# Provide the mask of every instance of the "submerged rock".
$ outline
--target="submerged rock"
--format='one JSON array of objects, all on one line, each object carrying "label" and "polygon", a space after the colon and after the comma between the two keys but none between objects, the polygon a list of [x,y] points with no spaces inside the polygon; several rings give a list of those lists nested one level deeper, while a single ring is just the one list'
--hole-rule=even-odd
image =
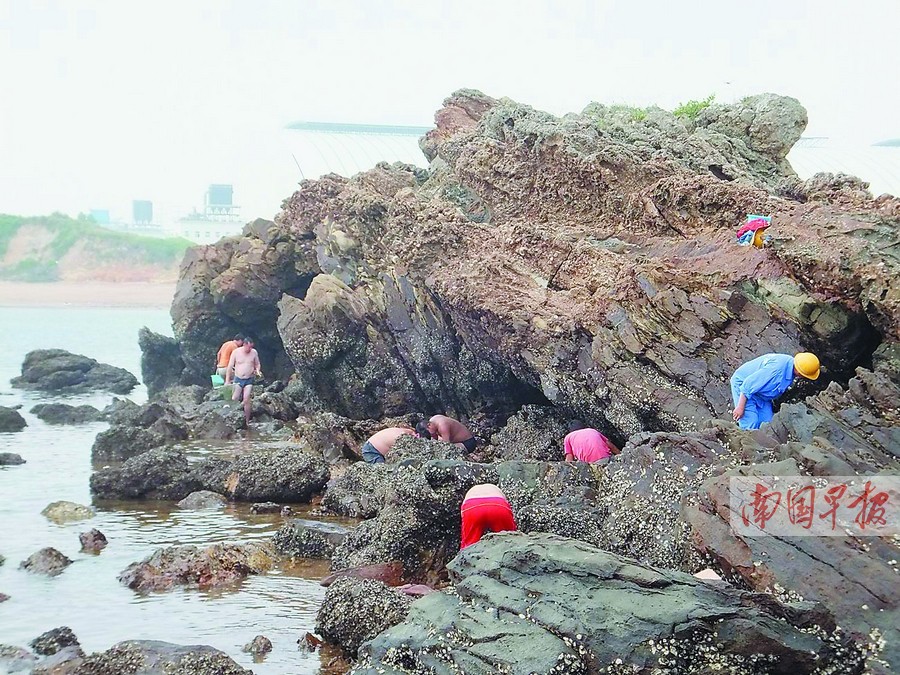
[{"label": "submerged rock", "polygon": [[15,408],[0,406],[0,433],[5,432],[18,432],[25,428],[27,424],[25,420]]},{"label": "submerged rock", "polygon": [[48,424],[65,425],[75,425],[99,420],[103,418],[103,413],[95,407],[88,405],[75,406],[59,403],[52,403],[48,404],[39,404],[31,408],[31,413]]},{"label": "submerged rock", "polygon": [[223,507],[227,504],[227,500],[223,495],[206,490],[202,490],[193,492],[177,503],[179,508],[189,510],[218,509]]},{"label": "submerged rock", "polygon": [[267,545],[259,543],[241,544],[214,544],[204,548],[188,545],[159,549],[143,561],[131,565],[120,574],[119,581],[135,591],[142,592],[167,590],[177,585],[195,585],[201,588],[209,588],[236,583],[251,574],[259,574],[269,570],[273,564],[274,551]]},{"label": "submerged rock", "polygon": [[41,514],[56,524],[60,524],[93,518],[95,514],[94,508],[67,501],[58,501],[50,504],[42,510]]},{"label": "submerged rock", "polygon": [[98,553],[106,547],[108,543],[106,536],[97,529],[93,529],[79,534],[79,538],[81,545],[82,552]]},{"label": "submerged rock", "polygon": [[68,647],[64,647],[50,656],[37,663],[32,671],[32,675],[77,675],[82,672],[80,668],[84,661],[85,655],[80,646],[76,644]]},{"label": "submerged rock", "polygon": [[367,675],[384,670],[485,673],[497,671],[555,673],[638,672],[709,672],[716,670],[749,675],[756,672],[811,673],[833,668],[840,672],[857,672],[862,663],[862,652],[837,631],[829,615],[810,603],[781,604],[772,597],[704,582],[679,572],[656,569],[575,541],[544,534],[505,533],[489,536],[464,551],[450,564],[454,593],[432,593],[415,602],[404,622],[378,635],[360,648],[361,665],[353,672]]},{"label": "submerged rock", "polygon": [[20,465],[26,463],[24,459],[20,455],[13,453],[0,453],[0,466],[11,466]]},{"label": "submerged rock", "polygon": [[98,390],[104,390],[120,394],[128,393],[138,384],[138,380],[130,373],[124,369],[101,363],[91,358],[75,354],[60,349],[32,350],[26,356],[22,366],[22,375],[11,380],[12,386],[20,388],[65,393],[71,393]]},{"label": "submerged rock", "polygon": [[262,635],[258,635],[250,642],[245,645],[242,649],[242,651],[252,654],[254,656],[262,656],[270,652],[273,647],[272,642],[266,637]]},{"label": "submerged rock", "polygon": [[211,647],[202,645],[183,646],[160,641],[142,640],[120,642],[104,652],[88,655],[78,670],[78,675],[109,675],[121,673],[137,673],[151,675],[166,675],[170,674],[197,675],[205,674],[226,675],[252,675],[252,671],[244,669],[224,653]]},{"label": "submerged rock", "polygon": [[351,656],[355,656],[360,645],[390,627],[399,623],[406,617],[411,602],[410,598],[379,581],[355,578],[340,578],[328,587],[316,621],[316,632],[327,641],[339,646]]},{"label": "submerged rock", "polygon": [[263,514],[278,513],[282,511],[282,506],[274,502],[260,502],[251,504],[250,512],[254,514]]},{"label": "submerged rock", "polygon": [[0,644],[0,667],[7,673],[31,673],[37,659],[31,652],[21,647],[10,645]]},{"label": "submerged rock", "polygon": [[20,568],[33,573],[42,574],[49,576],[56,576],[62,573],[73,561],[69,559],[59,551],[51,547],[47,547],[33,554],[20,564]]}]

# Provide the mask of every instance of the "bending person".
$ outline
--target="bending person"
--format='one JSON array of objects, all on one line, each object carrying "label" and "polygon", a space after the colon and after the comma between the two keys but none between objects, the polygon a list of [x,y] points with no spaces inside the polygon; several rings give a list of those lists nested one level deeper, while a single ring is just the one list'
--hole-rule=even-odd
[{"label": "bending person", "polygon": [[243,345],[232,352],[225,375],[225,385],[231,383],[233,378],[234,388],[232,400],[237,401],[242,401],[245,423],[248,429],[250,425],[251,411],[251,400],[253,385],[256,377],[262,376],[258,353],[253,347],[254,343],[252,339],[248,337],[243,340]]},{"label": "bending person", "polygon": [[217,353],[216,362],[216,373],[225,381],[226,375],[226,371],[229,364],[231,355],[235,350],[243,345],[243,336],[237,335],[233,339],[223,343]]},{"label": "bending person", "polygon": [[466,494],[461,507],[461,550],[479,541],[486,532],[516,531],[517,527],[509,502],[499,487],[493,484],[480,484],[472,487]]},{"label": "bending person", "polygon": [[612,454],[619,454],[620,450],[607,438],[596,429],[585,427],[581,420],[571,420],[569,427],[569,431],[564,440],[565,462],[572,462],[576,460],[588,463],[597,462],[607,458]]},{"label": "bending person", "polygon": [[786,354],[772,353],[764,355],[743,364],[735,371],[730,381],[734,407],[732,414],[733,419],[738,422],[741,429],[758,429],[761,425],[769,422],[773,416],[772,401],[780,397],[791,385],[796,374],[811,380],[816,380],[821,372],[818,358],[813,353],[803,352],[793,356]]},{"label": "bending person", "polygon": [[416,432],[420,437],[452,443],[458,443],[469,453],[473,452],[477,446],[477,442],[473,434],[459,421],[444,415],[434,415],[428,421],[422,420],[416,426]]},{"label": "bending person", "polygon": [[393,447],[399,437],[403,435],[408,435],[415,436],[415,432],[411,428],[405,427],[390,427],[374,433],[363,445],[361,451],[362,457],[367,463],[376,464],[385,462],[385,457]]}]

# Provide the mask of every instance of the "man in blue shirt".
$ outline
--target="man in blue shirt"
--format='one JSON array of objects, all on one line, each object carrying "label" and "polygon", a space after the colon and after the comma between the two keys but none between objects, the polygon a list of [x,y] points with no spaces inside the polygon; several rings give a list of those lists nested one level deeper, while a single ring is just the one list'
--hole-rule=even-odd
[{"label": "man in blue shirt", "polygon": [[782,395],[792,383],[795,375],[800,375],[811,380],[818,379],[820,372],[819,359],[812,353],[804,352],[792,357],[787,354],[770,353],[743,364],[735,371],[730,381],[734,405],[733,418],[742,429],[758,429],[761,425],[770,421],[773,416],[772,401]]}]

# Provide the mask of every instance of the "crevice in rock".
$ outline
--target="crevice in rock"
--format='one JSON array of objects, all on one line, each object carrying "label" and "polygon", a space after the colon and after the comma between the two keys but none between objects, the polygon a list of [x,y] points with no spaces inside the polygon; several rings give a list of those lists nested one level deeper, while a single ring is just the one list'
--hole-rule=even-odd
[{"label": "crevice in rock", "polygon": [[283,289],[283,293],[299,300],[304,300],[312,282],[315,277],[318,276],[318,273],[308,273],[300,276],[293,285]]}]

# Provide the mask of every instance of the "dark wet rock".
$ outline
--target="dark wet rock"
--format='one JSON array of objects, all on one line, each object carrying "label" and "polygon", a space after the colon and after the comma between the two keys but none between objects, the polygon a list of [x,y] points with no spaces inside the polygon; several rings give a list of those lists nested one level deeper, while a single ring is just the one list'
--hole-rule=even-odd
[{"label": "dark wet rock", "polygon": [[559,412],[550,407],[529,405],[524,407],[507,421],[506,426],[491,438],[495,454],[500,458],[509,460],[522,459],[531,459],[543,461],[559,461],[564,458],[562,444],[567,431],[567,425],[560,420]]},{"label": "dark wet rock", "polygon": [[128,587],[139,592],[168,590],[177,585],[187,585],[208,588],[232,584],[252,574],[259,574],[269,570],[273,564],[274,551],[268,545],[259,543],[239,544],[214,544],[203,548],[191,545],[167,547],[156,551],[142,562],[133,563],[120,574],[119,581]]},{"label": "dark wet rock", "polygon": [[348,532],[348,528],[332,523],[300,519],[294,519],[281,527],[274,536],[273,544],[280,553],[294,557],[317,558],[330,558],[337,547],[342,543]]},{"label": "dark wet rock", "polygon": [[302,451],[287,447],[268,450],[260,450],[238,457],[232,464],[223,484],[205,487],[221,492],[231,499],[246,501],[307,502],[324,488],[329,478],[328,464],[322,459],[313,457]]},{"label": "dark wet rock", "polygon": [[39,404],[33,407],[30,412],[48,424],[65,425],[73,425],[100,420],[104,416],[101,411],[89,405],[74,406],[60,403],[52,403],[50,404]]},{"label": "dark wet rock", "polygon": [[155,448],[128,460],[120,467],[103,469],[92,474],[90,480],[91,491],[94,496],[101,499],[160,499],[177,501],[204,487],[194,473],[183,452],[165,448]]},{"label": "dark wet rock", "polygon": [[106,536],[100,531],[95,528],[79,534],[79,538],[81,545],[82,552],[98,553],[106,547],[108,543]]},{"label": "dark wet rock", "polygon": [[338,515],[356,518],[372,518],[380,511],[384,504],[386,493],[392,483],[396,468],[383,464],[370,465],[363,462],[357,462],[350,466],[345,473],[330,483],[323,498],[322,505],[330,511]]},{"label": "dark wet rock", "polygon": [[405,621],[373,638],[358,651],[362,663],[354,672],[369,675],[383,668],[412,672],[422,669],[435,674],[461,672],[476,674],[508,670],[519,673],[679,672],[784,673],[812,673],[834,668],[836,672],[858,672],[862,662],[862,653],[839,634],[829,616],[811,603],[781,604],[768,595],[734,589],[722,584],[709,584],[684,573],[658,569],[577,542],[550,535],[501,534],[489,536],[464,551],[450,564],[454,593],[432,593],[414,603]]},{"label": "dark wet rock", "polygon": [[22,366],[22,375],[11,380],[12,386],[20,388],[63,393],[71,393],[101,390],[122,394],[130,392],[138,383],[137,379],[130,373],[124,369],[101,363],[93,359],[58,349],[30,351],[26,356]]},{"label": "dark wet rock", "polygon": [[112,402],[104,408],[102,412],[104,419],[115,425],[135,425],[137,420],[141,413],[142,407],[130,399],[121,399],[114,396]]},{"label": "dark wet rock", "polygon": [[37,659],[31,652],[21,647],[10,645],[0,644],[0,668],[7,673],[31,673]]},{"label": "dark wet rock", "polygon": [[278,513],[282,511],[282,506],[274,502],[259,502],[251,505],[250,509],[251,513],[258,514],[263,514]]},{"label": "dark wet rock", "polygon": [[329,585],[317,616],[316,632],[327,641],[339,646],[351,656],[355,656],[360,645],[385,630],[401,622],[407,615],[411,601],[408,597],[379,581],[353,578],[342,578]]},{"label": "dark wet rock", "polygon": [[153,448],[173,443],[187,439],[190,434],[189,426],[172,404],[161,402],[152,402],[133,410],[129,410],[124,416],[121,424],[113,424],[111,428],[98,434],[92,449],[92,457],[95,461],[106,460],[122,461],[141,454]]},{"label": "dark wet rock", "polygon": [[149,397],[154,397],[169,387],[184,383],[190,376],[186,373],[178,342],[174,339],[151,331],[146,327],[142,327],[138,334],[138,343],[141,350],[141,369],[142,379],[147,388]]},{"label": "dark wet rock", "polygon": [[10,596],[4,593],[0,593],[0,602],[4,602],[10,599]]},{"label": "dark wet rock", "polygon": [[26,427],[27,423],[18,411],[14,408],[0,406],[0,433],[5,432],[16,432],[20,431]]},{"label": "dark wet rock", "polygon": [[860,538],[819,536],[787,537],[771,535],[755,537],[744,536],[732,530],[729,523],[741,515],[733,512],[728,486],[731,475],[802,475],[801,470],[792,458],[781,462],[746,467],[708,479],[703,485],[700,503],[686,508],[685,519],[693,528],[695,545],[730,579],[759,591],[821,603],[832,613],[843,630],[864,644],[872,644],[873,655],[890,663],[900,663],[900,586],[897,582],[897,561],[900,557],[896,545],[885,538],[871,537]]},{"label": "dark wet rock", "polygon": [[36,654],[46,656],[53,655],[65,647],[74,646],[79,646],[79,642],[77,638],[70,628],[65,626],[56,628],[43,634],[31,641],[30,645]]},{"label": "dark wet rock", "polygon": [[402,585],[404,572],[403,564],[397,560],[385,563],[381,563],[345,568],[331,574],[322,579],[320,585],[328,587],[338,579],[347,577],[376,580],[393,587]]},{"label": "dark wet rock", "polygon": [[27,462],[19,455],[15,453],[9,453],[5,452],[0,454],[0,466],[11,466],[20,465]]},{"label": "dark wet rock", "polygon": [[279,312],[277,303],[284,292],[298,298],[304,297],[312,277],[319,272],[314,245],[307,237],[292,235],[284,225],[267,222],[266,228],[248,228],[243,238],[224,239],[215,246],[195,247],[185,253],[172,306],[173,329],[187,369],[199,380],[208,380],[212,360],[223,341],[238,333],[254,335],[264,372],[271,377],[286,379],[292,372],[275,326]]},{"label": "dark wet rock", "polygon": [[135,675],[252,675],[252,671],[244,669],[224,653],[209,646],[199,645],[184,646],[159,641],[143,640],[119,642],[105,652],[92,654],[86,657],[76,675],[118,675],[126,673],[135,673]]},{"label": "dark wet rock", "polygon": [[195,410],[205,399],[210,390],[208,386],[192,385],[184,385],[180,386],[171,386],[160,392],[156,397],[155,402],[159,404],[164,409],[168,409],[179,415],[189,415],[195,412]]},{"label": "dark wet rock", "polygon": [[58,501],[50,504],[42,510],[41,514],[56,524],[62,524],[87,519],[94,517],[95,513],[94,509],[90,507],[67,501]]},{"label": "dark wet rock", "polygon": [[178,502],[178,507],[182,509],[190,509],[194,510],[203,509],[218,509],[223,507],[227,504],[227,500],[223,495],[213,492],[205,490],[193,492],[183,499]]},{"label": "dark wet rock", "polygon": [[266,390],[254,398],[254,409],[258,409],[258,413],[273,419],[289,422],[293,422],[298,417],[298,408],[289,395],[283,392],[274,392]]},{"label": "dark wet rock", "polygon": [[2,555],[0,555],[0,566],[2,566],[5,562],[5,557]]},{"label": "dark wet rock", "polygon": [[272,642],[266,637],[262,635],[258,635],[250,642],[245,645],[241,650],[256,656],[261,656],[270,652],[273,647]]},{"label": "dark wet rock", "polygon": [[308,415],[301,415],[296,422],[297,436],[312,452],[321,452],[323,457],[331,464],[347,459],[360,459],[360,447],[374,430],[359,421],[353,420],[328,412],[321,412]]},{"label": "dark wet rock", "polygon": [[56,576],[62,573],[73,561],[68,558],[59,551],[51,547],[47,547],[33,554],[20,564],[20,568],[33,573],[42,574],[49,576]]},{"label": "dark wet rock", "polygon": [[[401,561],[407,581],[433,582],[442,575],[447,561],[454,556],[459,546],[460,519],[459,510],[465,493],[475,484],[499,481],[496,470],[492,466],[447,460],[431,460],[420,465],[396,465],[385,493],[385,504],[376,517],[365,521],[353,529],[335,551],[331,561],[333,570],[382,562]],[[431,441],[419,440],[426,445]]]},{"label": "dark wet rock", "polygon": [[71,645],[73,646],[64,647],[52,655],[41,660],[34,668],[31,675],[78,675],[79,669],[83,663],[85,655],[79,645]]}]

